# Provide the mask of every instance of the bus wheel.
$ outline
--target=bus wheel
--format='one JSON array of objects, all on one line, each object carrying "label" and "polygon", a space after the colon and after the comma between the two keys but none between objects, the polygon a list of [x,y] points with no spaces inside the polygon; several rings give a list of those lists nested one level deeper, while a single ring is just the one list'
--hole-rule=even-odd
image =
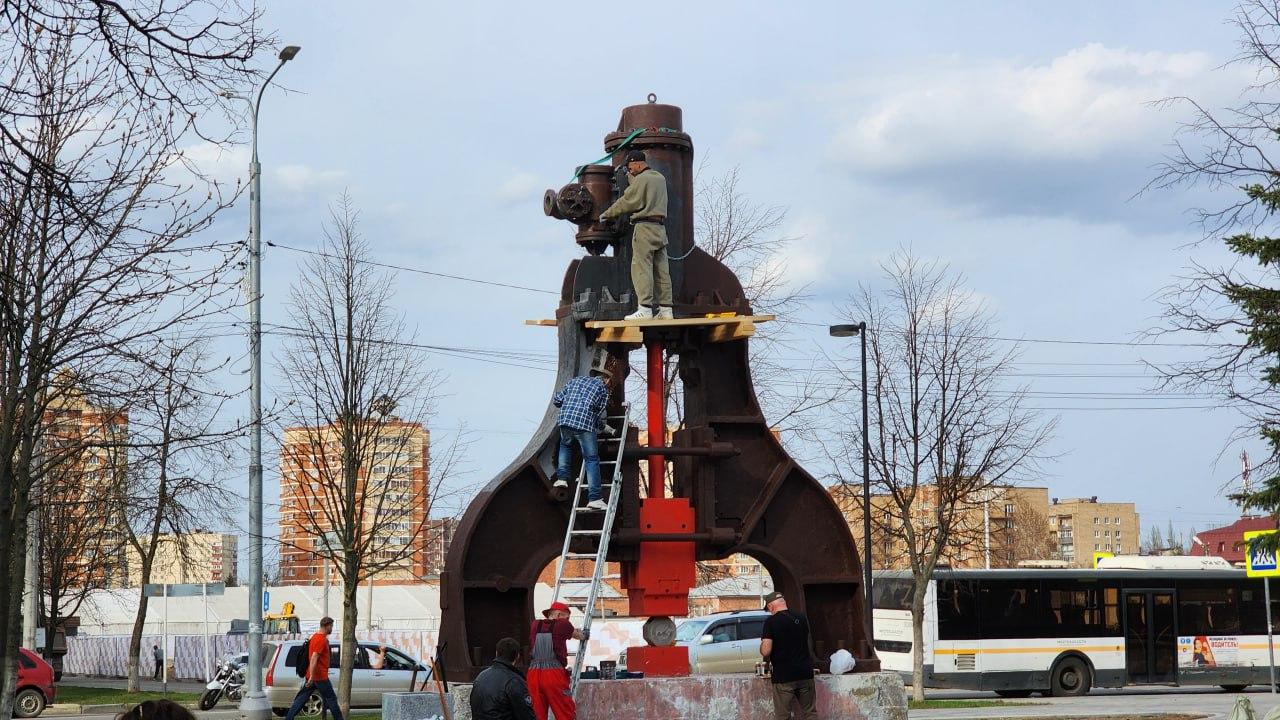
[{"label": "bus wheel", "polygon": [[1091,680],[1089,668],[1084,661],[1077,657],[1068,657],[1060,661],[1053,671],[1051,681],[1051,695],[1056,696],[1080,696],[1088,693],[1091,686]]},{"label": "bus wheel", "polygon": [[1234,693],[1243,691],[1247,686],[1243,684],[1225,684],[1220,686],[1224,691]]},{"label": "bus wheel", "polygon": [[994,691],[999,697],[1006,698],[1025,698],[1030,697],[1033,691],[1025,689],[1004,689]]}]

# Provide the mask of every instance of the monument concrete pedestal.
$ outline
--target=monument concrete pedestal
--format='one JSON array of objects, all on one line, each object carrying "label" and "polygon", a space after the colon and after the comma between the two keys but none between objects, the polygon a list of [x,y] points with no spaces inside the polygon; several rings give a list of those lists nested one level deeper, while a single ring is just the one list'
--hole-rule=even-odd
[{"label": "monument concrete pedestal", "polygon": [[[745,674],[725,674],[631,680],[582,680],[578,694],[578,719],[583,720],[613,720],[624,707],[627,720],[769,720],[774,716],[769,679]],[[819,675],[816,680],[818,718],[825,720],[907,720],[907,696],[902,679],[896,672],[876,672],[839,675]],[[455,701],[454,720],[471,720],[469,704],[470,686],[453,686]]]}]

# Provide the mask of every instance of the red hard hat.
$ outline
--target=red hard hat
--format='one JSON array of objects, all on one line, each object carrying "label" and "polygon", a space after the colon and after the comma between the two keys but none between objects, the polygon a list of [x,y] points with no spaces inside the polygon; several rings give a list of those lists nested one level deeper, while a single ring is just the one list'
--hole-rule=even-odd
[{"label": "red hard hat", "polygon": [[549,608],[543,611],[543,616],[547,617],[554,611],[562,611],[567,613],[571,612],[569,606],[562,602],[557,601],[552,603]]}]

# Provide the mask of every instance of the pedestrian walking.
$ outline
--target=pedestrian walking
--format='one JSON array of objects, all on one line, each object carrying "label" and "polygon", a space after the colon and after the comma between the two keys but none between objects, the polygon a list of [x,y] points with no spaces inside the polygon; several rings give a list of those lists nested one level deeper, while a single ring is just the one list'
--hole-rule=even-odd
[{"label": "pedestrian walking", "polygon": [[589,487],[587,511],[603,511],[608,509],[602,494],[598,444],[598,432],[608,429],[604,419],[610,395],[606,380],[612,377],[611,371],[604,366],[591,369],[590,375],[571,378],[553,397],[553,404],[559,408],[558,420],[560,439],[554,488],[568,488],[573,445],[577,445],[582,455]]},{"label": "pedestrian walking", "polygon": [[508,637],[498,640],[494,662],[477,676],[473,683],[470,698],[472,717],[476,720],[535,720],[532,699],[523,675],[515,666],[521,652],[519,642],[513,638]]},{"label": "pedestrian walking", "polygon": [[783,594],[775,591],[765,596],[765,608],[770,614],[764,625],[759,653],[772,665],[772,692],[775,720],[790,720],[792,703],[798,704],[801,711],[800,720],[817,720],[816,695],[809,625],[803,614],[789,610]]},{"label": "pedestrian walking", "polygon": [[585,643],[588,637],[586,633],[576,630],[569,620],[570,610],[564,603],[554,602],[548,609],[543,611],[544,620],[535,620],[531,626],[530,641],[533,649],[528,674],[528,687],[536,720],[547,720],[549,709],[557,720],[576,720],[576,706],[570,690],[570,679],[567,667],[567,640],[573,638]]},{"label": "pedestrian walking", "polygon": [[158,645],[153,645],[152,653],[154,666],[153,675],[153,680],[160,681],[163,679],[163,664],[164,658],[162,650],[160,649]]},{"label": "pedestrian walking", "polygon": [[[600,215],[601,223],[631,212],[630,221],[633,227],[631,275],[638,302],[638,310],[627,316],[626,320],[673,319],[673,301],[665,227],[668,199],[666,180],[660,173],[648,166],[646,154],[640,150],[631,150],[625,158],[630,179],[628,186],[620,198]],[[657,304],[657,313],[652,309]]]},{"label": "pedestrian walking", "polygon": [[306,662],[307,666],[302,685],[286,715],[286,720],[293,720],[313,693],[319,695],[325,708],[330,712],[335,720],[344,720],[329,675],[331,654],[329,636],[333,631],[334,620],[330,617],[326,616],[321,619],[319,631],[312,635],[305,647],[305,657],[299,658],[298,662]]}]

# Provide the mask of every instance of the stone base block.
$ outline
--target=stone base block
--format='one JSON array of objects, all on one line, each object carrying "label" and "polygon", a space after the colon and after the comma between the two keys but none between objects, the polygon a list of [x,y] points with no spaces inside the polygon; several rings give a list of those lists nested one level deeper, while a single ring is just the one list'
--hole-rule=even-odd
[{"label": "stone base block", "polygon": [[[387,720],[425,720],[444,717],[438,692],[401,692],[399,693],[383,693],[382,698],[382,719]],[[454,702],[454,692],[445,695],[445,700],[452,709]],[[468,697],[470,687],[465,685]]]},{"label": "stone base block", "polygon": [[[704,675],[674,678],[648,678],[637,680],[583,681],[578,694],[578,719],[583,720],[610,720],[619,717],[619,708],[625,708],[627,720],[770,720],[773,716],[770,680],[746,674],[728,675]],[[907,720],[907,696],[901,677],[892,671],[841,675],[821,675],[816,680],[818,716],[825,720]],[[469,686],[453,687],[456,698],[454,720],[470,720]]]}]

